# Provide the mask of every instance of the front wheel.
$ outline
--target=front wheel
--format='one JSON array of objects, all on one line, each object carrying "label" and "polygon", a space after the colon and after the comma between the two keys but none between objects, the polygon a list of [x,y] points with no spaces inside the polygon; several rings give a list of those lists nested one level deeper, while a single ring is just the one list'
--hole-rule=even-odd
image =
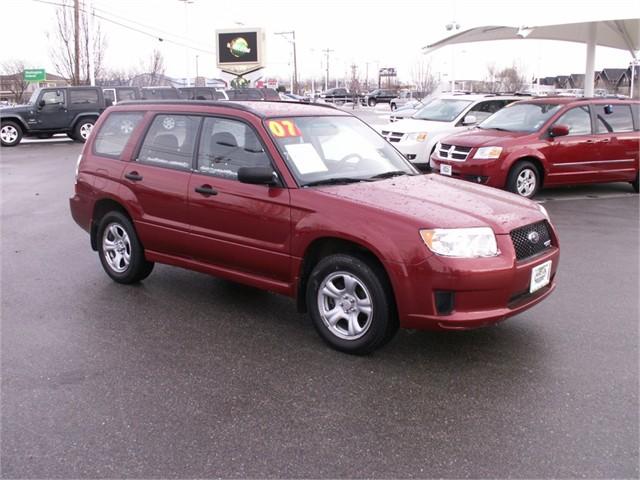
[{"label": "front wheel", "polygon": [[324,258],[314,268],[309,278],[306,295],[308,309],[315,328],[323,339],[333,348],[350,354],[366,354],[380,347],[394,336],[398,327],[395,314],[393,298],[389,297],[391,290],[384,274],[376,264],[358,256],[343,254],[335,254]]},{"label": "front wheel", "polygon": [[390,107],[391,111],[395,111],[397,108],[395,103],[390,103]]},{"label": "front wheel", "polygon": [[376,103],[376,100],[372,98],[368,100],[368,103],[369,107],[375,107]]},{"label": "front wheel", "polygon": [[532,163],[528,161],[520,161],[510,171],[507,181],[507,190],[526,198],[531,198],[536,194],[540,187],[540,174],[536,166]]},{"label": "front wheel", "polygon": [[79,120],[74,129],[73,137],[76,141],[84,143],[88,138],[92,130],[95,123],[95,119],[91,118],[89,119],[83,119]]},{"label": "front wheel", "polygon": [[149,276],[152,271],[154,264],[145,259],[144,252],[131,221],[121,212],[113,211],[103,217],[98,228],[98,251],[101,263],[106,273],[116,282],[126,284],[136,283]]},{"label": "front wheel", "polygon": [[2,146],[9,147],[15,146],[19,144],[22,138],[23,133],[21,127],[16,123],[12,121],[3,121],[0,127],[0,141]]},{"label": "front wheel", "polygon": [[636,193],[640,193],[640,180],[639,175],[640,177],[640,172],[638,172],[634,181],[631,182],[631,184],[635,192]]}]

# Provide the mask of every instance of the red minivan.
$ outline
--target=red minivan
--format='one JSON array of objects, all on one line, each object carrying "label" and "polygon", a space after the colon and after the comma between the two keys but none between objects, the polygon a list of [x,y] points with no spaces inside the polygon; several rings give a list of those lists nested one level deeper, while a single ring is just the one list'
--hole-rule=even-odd
[{"label": "red minivan", "polygon": [[100,118],[79,159],[74,194],[69,203],[74,220],[87,232],[106,273],[118,283],[133,283],[147,278],[156,262],[183,267],[294,297],[300,310],[308,312],[317,331],[333,348],[352,353],[368,353],[391,339],[399,327],[461,330],[491,324],[530,308],[552,293],[559,259],[558,237],[543,207],[512,194],[436,175],[422,175],[395,149],[360,119],[332,107],[274,102],[157,101],[128,103],[109,108]]},{"label": "red minivan", "polygon": [[630,182],[637,194],[639,190],[640,101],[608,98],[585,98],[549,97],[514,103],[494,114],[473,130],[444,138],[436,147],[431,157],[432,169],[440,174],[508,190],[530,199],[541,187],[610,182]]}]

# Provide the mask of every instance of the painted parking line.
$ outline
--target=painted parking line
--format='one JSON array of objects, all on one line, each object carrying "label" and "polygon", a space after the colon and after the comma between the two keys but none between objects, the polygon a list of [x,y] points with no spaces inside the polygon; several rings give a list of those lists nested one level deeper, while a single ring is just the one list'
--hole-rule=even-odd
[{"label": "painted parking line", "polygon": [[549,202],[552,203],[562,201],[590,200],[607,199],[621,198],[628,197],[633,197],[638,195],[631,192],[629,193],[609,193],[593,194],[575,195],[569,196],[549,197],[536,199],[536,202],[541,204]]}]

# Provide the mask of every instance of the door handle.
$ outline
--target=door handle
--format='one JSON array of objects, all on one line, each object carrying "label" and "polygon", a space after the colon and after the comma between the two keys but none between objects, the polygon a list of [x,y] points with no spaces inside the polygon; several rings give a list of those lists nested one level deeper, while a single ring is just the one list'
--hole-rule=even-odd
[{"label": "door handle", "polygon": [[596,142],[592,139],[590,139],[585,141],[584,142],[584,143],[591,144],[592,144]]},{"label": "door handle", "polygon": [[201,194],[205,196],[216,195],[218,194],[217,190],[213,189],[210,185],[206,185],[206,184],[199,187],[196,187],[195,190],[196,192]]},{"label": "door handle", "polygon": [[601,140],[597,143],[608,143],[612,140],[610,138],[606,138]]},{"label": "door handle", "polygon": [[127,173],[123,176],[128,179],[135,182],[140,181],[144,178],[135,171],[132,172]]}]

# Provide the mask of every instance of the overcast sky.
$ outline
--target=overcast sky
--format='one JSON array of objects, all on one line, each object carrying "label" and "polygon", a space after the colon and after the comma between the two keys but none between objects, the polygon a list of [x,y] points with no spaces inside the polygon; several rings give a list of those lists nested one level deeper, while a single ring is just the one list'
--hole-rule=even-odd
[{"label": "overcast sky", "polygon": [[[290,73],[291,44],[274,32],[296,30],[299,78],[323,73],[323,56],[320,51],[327,48],[334,50],[330,58],[331,77],[339,72],[344,77],[350,64],[355,63],[363,78],[368,64],[369,76],[373,81],[377,67],[396,67],[401,79],[411,80],[411,65],[423,58],[420,48],[448,36],[445,25],[455,20],[463,30],[481,25],[510,25],[515,26],[640,17],[640,1],[610,0],[605,2],[544,0],[528,1],[480,1],[476,0],[367,2],[353,1],[231,1],[195,0],[186,6],[182,0],[92,0],[97,13],[106,19],[99,20],[107,41],[105,64],[107,68],[127,69],[145,64],[153,49],[159,49],[165,57],[166,74],[177,77],[186,76],[188,58],[190,75],[195,75],[196,55],[200,75],[220,77],[215,65],[215,30],[243,26],[263,28],[267,34],[267,76],[277,75],[286,78]],[[470,44],[447,47],[428,56],[436,73],[449,74],[453,47],[455,55],[455,77],[462,79],[483,79],[488,62],[503,67],[515,63],[530,76],[581,73],[585,68],[585,45],[546,41],[523,40]],[[55,30],[55,7],[32,0],[2,0],[2,13],[0,62],[17,57],[33,68],[42,67],[54,71],[49,56],[50,46],[46,33]],[[631,58],[630,53],[606,48],[597,48],[596,69],[607,67],[627,67]],[[175,43],[189,44],[188,49]],[[113,22],[127,24],[128,29]],[[57,4],[62,0],[47,0]]]}]

